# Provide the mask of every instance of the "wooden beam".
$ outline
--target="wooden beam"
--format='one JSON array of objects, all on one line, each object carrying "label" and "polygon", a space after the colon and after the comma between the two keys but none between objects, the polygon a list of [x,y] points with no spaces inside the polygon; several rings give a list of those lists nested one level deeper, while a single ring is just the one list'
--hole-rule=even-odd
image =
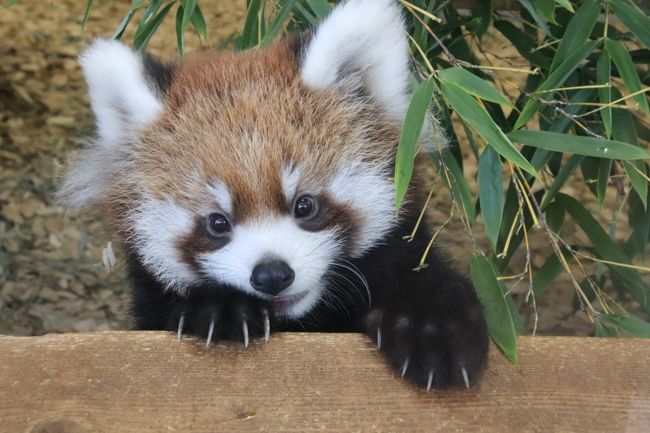
[{"label": "wooden beam", "polygon": [[390,372],[375,347],[365,337],[354,334],[275,334],[267,345],[257,341],[247,349],[232,345],[209,347],[189,337],[178,343],[172,334],[153,332],[110,332],[102,333],[49,335],[38,337],[0,337],[0,433],[191,432],[289,431],[298,432],[479,432],[617,432],[650,432],[650,340],[524,337],[519,339],[520,366],[511,366],[493,346],[488,370],[479,386],[468,390],[424,392],[410,387]]}]

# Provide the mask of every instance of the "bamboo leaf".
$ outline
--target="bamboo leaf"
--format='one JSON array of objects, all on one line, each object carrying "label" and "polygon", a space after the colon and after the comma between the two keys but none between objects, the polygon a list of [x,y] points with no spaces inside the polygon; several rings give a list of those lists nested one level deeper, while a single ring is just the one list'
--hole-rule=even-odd
[{"label": "bamboo leaf", "polygon": [[182,5],[179,5],[177,10],[175,22],[177,41],[177,45],[179,52],[180,56],[184,56],[184,51],[185,45],[183,27],[182,22],[184,14],[184,10]]},{"label": "bamboo leaf", "polygon": [[[553,92],[549,91],[562,85],[573,72],[600,43],[600,41],[589,41],[568,54],[565,60],[558,66],[553,71],[543,83],[537,88],[537,92],[546,92],[539,95],[540,99],[546,100],[552,97]],[[515,124],[514,129],[519,129],[528,122],[541,106],[540,102],[531,99],[526,104],[522,110]]]},{"label": "bamboo leaf", "polygon": [[143,50],[147,45],[149,41],[168,13],[173,5],[173,3],[169,3],[153,18],[144,26],[140,35],[134,39],[134,48],[137,50]]},{"label": "bamboo leaf", "polygon": [[516,334],[513,318],[506,302],[506,291],[501,282],[498,281],[494,266],[491,263],[485,256],[475,254],[472,258],[470,264],[472,279],[475,285],[477,294],[483,307],[490,335],[497,345],[511,362],[518,363],[517,353]]},{"label": "bamboo leaf", "polygon": [[181,30],[185,30],[190,22],[193,14],[194,14],[197,4],[197,0],[181,0],[180,2],[182,6],[183,10],[181,25]]},{"label": "bamboo leaf", "polygon": [[[616,66],[623,81],[630,93],[636,93],[642,89],[642,84],[629,52],[620,42],[609,39],[605,40],[605,47],[609,55]],[[650,108],[648,104],[646,95],[642,93],[634,96],[634,100],[639,104],[639,106],[646,114],[650,115]]]},{"label": "bamboo leaf", "polygon": [[[611,77],[611,60],[606,51],[603,51],[599,57],[597,63],[597,84],[604,85],[610,85]],[[612,120],[612,111],[611,107],[600,110],[600,113],[606,133],[606,138],[611,138]],[[599,102],[602,104],[608,104],[612,102],[612,91],[611,87],[598,89],[599,97]]]},{"label": "bamboo leaf", "polygon": [[478,103],[474,97],[457,86],[441,82],[442,92],[446,99],[461,118],[471,127],[479,133],[488,144],[494,148],[497,152],[513,163],[532,175],[535,176],[536,172],[534,168],[512,143],[489,115],[485,109]]},{"label": "bamboo leaf", "polygon": [[485,100],[513,107],[513,104],[504,96],[490,83],[480,78],[474,74],[461,67],[455,67],[437,71],[438,78],[443,82],[459,87],[467,93],[471,94]]},{"label": "bamboo leaf", "polygon": [[306,0],[306,2],[320,20],[326,17],[331,11],[331,5],[325,0]]},{"label": "bamboo leaf", "polygon": [[86,6],[82,21],[81,28],[82,32],[84,30],[87,24],[91,10],[93,6],[93,0],[87,0],[86,5]]},{"label": "bamboo leaf", "polygon": [[569,0],[555,0],[555,3],[559,5],[560,6],[565,8],[571,12],[575,12],[575,11],[572,5]]},{"label": "bamboo leaf", "polygon": [[248,4],[247,14],[245,19],[241,36],[238,42],[238,48],[242,50],[255,46],[257,43],[257,28],[258,16],[260,12],[260,0],[250,0]]},{"label": "bamboo leaf", "polygon": [[629,0],[609,0],[609,4],[615,14],[643,43],[648,48],[650,48],[650,17],[641,9]]},{"label": "bamboo leaf", "polygon": [[572,56],[574,52],[586,43],[596,23],[601,10],[600,0],[586,0],[574,15],[567,26],[562,38],[560,40],[557,51],[553,59],[550,70],[551,72],[555,71],[558,67]]},{"label": "bamboo leaf", "polygon": [[511,140],[528,146],[566,153],[572,153],[587,156],[612,159],[629,160],[641,160],[650,158],[650,153],[644,149],[619,141],[602,139],[591,137],[578,136],[545,131],[522,130],[509,133],[508,136]]},{"label": "bamboo leaf", "polygon": [[[598,256],[603,260],[611,263],[604,263],[611,270],[609,271],[622,282],[630,293],[641,305],[645,311],[650,311],[650,300],[648,288],[643,281],[638,271],[627,266],[631,266],[631,261],[618,247],[588,211],[575,199],[567,195],[560,193],[555,198],[556,202],[563,206],[585,233],[593,245]],[[625,266],[619,266],[612,263],[622,264]]]},{"label": "bamboo leaf", "polygon": [[434,89],[434,83],[431,77],[418,85],[414,91],[409,105],[399,141],[396,158],[395,167],[396,209],[400,208],[403,199],[408,189],[413,169],[414,160],[417,150],[417,146],[424,122],[425,116],[428,112]]},{"label": "bamboo leaf", "polygon": [[288,0],[281,8],[277,14],[274,19],[263,38],[261,44],[263,47],[271,43],[279,33],[286,21],[295,4],[295,0]]},{"label": "bamboo leaf", "polygon": [[633,316],[629,315],[604,314],[598,318],[606,322],[622,331],[632,337],[645,338],[650,338],[650,323]]},{"label": "bamboo leaf", "polygon": [[530,0],[534,8],[539,14],[543,18],[548,21],[555,23],[555,0]]},{"label": "bamboo leaf", "polygon": [[191,18],[191,22],[193,26],[197,32],[203,39],[207,39],[208,35],[207,27],[205,19],[203,14],[198,4],[197,4],[193,14]]},{"label": "bamboo leaf", "polygon": [[[474,206],[471,192],[460,167],[454,157],[448,149],[444,149],[437,153],[439,159],[438,163],[439,173],[446,181],[449,176],[448,182],[445,182],[452,192],[453,199],[458,205],[472,227],[476,217],[476,211]],[[447,173],[443,172],[446,166]]]},{"label": "bamboo leaf", "polygon": [[503,214],[504,204],[504,197],[501,160],[498,154],[490,147],[486,147],[479,160],[478,180],[479,186],[479,200],[485,228],[485,233],[492,245],[493,250],[496,251],[497,243]]},{"label": "bamboo leaf", "polygon": [[584,161],[585,157],[581,155],[574,154],[569,159],[564,166],[563,165],[555,179],[547,190],[546,194],[541,205],[542,209],[545,209],[549,203],[551,203],[555,196],[566,182],[570,176],[580,164]]}]

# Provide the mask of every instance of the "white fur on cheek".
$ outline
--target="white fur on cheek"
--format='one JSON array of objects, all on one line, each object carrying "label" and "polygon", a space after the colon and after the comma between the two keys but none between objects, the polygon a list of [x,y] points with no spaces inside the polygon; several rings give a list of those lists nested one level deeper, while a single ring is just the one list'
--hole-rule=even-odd
[{"label": "white fur on cheek", "polygon": [[79,59],[87,82],[92,107],[96,117],[98,133],[105,145],[114,144],[128,138],[129,134],[142,125],[155,120],[162,110],[162,104],[147,83],[143,73],[142,59],[139,55],[125,45],[115,41],[98,39],[87,49],[81,54]]},{"label": "white fur on cheek", "polygon": [[294,166],[288,166],[283,169],[281,178],[283,191],[286,199],[291,200],[293,199],[298,187],[299,179],[300,181],[301,169]]},{"label": "white fur on cheek", "polygon": [[335,8],[318,28],[306,51],[301,72],[304,83],[315,89],[335,88],[340,80],[346,81],[341,75],[344,71],[361,72],[365,80],[364,85],[373,97],[382,105],[389,116],[400,121],[404,120],[410,97],[409,51],[405,28],[401,12],[396,0],[349,0]]},{"label": "white fur on cheek", "polygon": [[358,212],[361,221],[358,234],[354,239],[352,255],[359,256],[375,245],[397,224],[398,220],[394,205],[395,197],[394,183],[389,179],[388,169],[377,165],[366,164],[359,162],[349,162],[336,173],[329,183],[328,188],[331,195],[336,202],[348,204],[351,208]]},{"label": "white fur on cheek", "polygon": [[184,294],[185,288],[197,278],[188,265],[184,263],[176,244],[180,237],[188,235],[194,226],[193,214],[187,210],[171,202],[151,199],[146,201],[130,215],[132,222],[134,243],[144,266],[154,274],[168,288]]},{"label": "white fur on cheek", "polygon": [[309,311],[318,301],[324,288],[322,279],[332,261],[340,251],[335,232],[326,231],[310,232],[300,229],[292,218],[280,217],[255,221],[234,227],[230,242],[222,248],[213,252],[203,254],[199,260],[204,272],[220,282],[231,285],[245,292],[261,297],[267,296],[254,290],[250,283],[250,276],[255,265],[266,258],[274,257],[285,261],[295,272],[294,282],[283,292],[282,296],[308,292],[307,296],[298,303],[286,314],[291,317],[300,317]]}]

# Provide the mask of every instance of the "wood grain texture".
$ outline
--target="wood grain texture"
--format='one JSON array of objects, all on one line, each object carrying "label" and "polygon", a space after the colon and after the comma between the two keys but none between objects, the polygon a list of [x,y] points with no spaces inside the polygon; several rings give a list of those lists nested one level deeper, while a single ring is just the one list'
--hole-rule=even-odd
[{"label": "wood grain texture", "polygon": [[354,334],[277,334],[266,344],[256,342],[247,349],[227,344],[209,348],[190,338],[178,342],[171,334],[152,332],[109,332],[101,333],[48,335],[40,337],[0,337],[0,433],[173,432],[370,432],[650,432],[650,344],[649,340],[523,337],[519,339],[521,366],[511,366],[493,346],[489,367],[480,385],[469,390],[423,392],[410,387],[390,372],[375,347],[365,337]]}]

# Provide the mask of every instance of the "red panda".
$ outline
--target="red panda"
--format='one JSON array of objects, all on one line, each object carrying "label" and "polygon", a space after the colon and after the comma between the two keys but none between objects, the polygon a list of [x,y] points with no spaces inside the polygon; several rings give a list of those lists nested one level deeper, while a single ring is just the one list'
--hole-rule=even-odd
[{"label": "red panda", "polygon": [[[412,230],[424,200],[417,178],[412,181],[405,206],[397,214],[393,180],[396,149],[411,93],[408,39],[399,5],[391,0],[350,0],[338,6],[312,33],[286,38],[270,46],[237,54],[226,52],[201,53],[168,65],[114,41],[96,40],[80,57],[97,123],[97,138],[75,158],[58,194],[69,206],[94,206],[103,215],[127,251],[129,272],[133,285],[133,316],[138,329],[162,329],[201,336],[208,345],[220,339],[238,340],[247,346],[251,338],[269,338],[270,331],[365,331],[400,375],[426,389],[475,383],[484,368],[488,350],[488,336],[482,310],[472,286],[435,251],[428,255],[428,268],[413,272],[429,239],[430,231],[424,223],[410,243],[402,238]],[[425,129],[421,142],[431,141],[432,132]]]}]

